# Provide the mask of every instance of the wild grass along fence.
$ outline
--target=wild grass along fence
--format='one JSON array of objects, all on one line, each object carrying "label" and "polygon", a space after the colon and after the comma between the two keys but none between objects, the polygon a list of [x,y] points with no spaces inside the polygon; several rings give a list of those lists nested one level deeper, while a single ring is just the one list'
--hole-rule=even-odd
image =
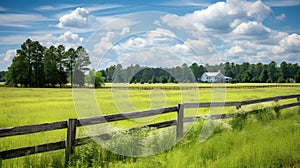
[{"label": "wild grass along fence", "polygon": [[[192,103],[186,103],[168,107],[143,111],[115,114],[85,118],[71,118],[66,121],[63,121],[48,123],[33,125],[29,125],[7,128],[0,128],[0,138],[11,136],[14,136],[54,130],[65,129],[67,130],[66,141],[61,141],[32,146],[0,151],[0,160],[10,159],[33,154],[63,149],[65,149],[65,155],[66,163],[70,160],[76,146],[82,145],[86,143],[86,140],[93,138],[103,138],[101,139],[109,138],[109,134],[103,134],[99,135],[76,138],[76,127],[91,125],[124,120],[138,118],[153,116],[168,113],[177,112],[177,119],[160,122],[143,126],[144,127],[149,127],[162,128],[172,126],[176,126],[176,136],[179,140],[183,135],[183,122],[192,122],[199,118],[205,118],[209,117],[212,119],[221,119],[233,117],[239,113],[205,115],[189,117],[184,117],[184,108],[197,108],[220,107],[225,107],[234,106],[238,109],[242,106],[247,105],[280,100],[297,98],[297,102],[282,105],[277,108],[282,109],[298,106],[300,107],[300,94],[295,94],[293,95],[279,96],[266,98],[234,102],[214,102]],[[256,113],[260,110],[254,110],[247,113]],[[134,128],[128,129],[133,131]]]}]

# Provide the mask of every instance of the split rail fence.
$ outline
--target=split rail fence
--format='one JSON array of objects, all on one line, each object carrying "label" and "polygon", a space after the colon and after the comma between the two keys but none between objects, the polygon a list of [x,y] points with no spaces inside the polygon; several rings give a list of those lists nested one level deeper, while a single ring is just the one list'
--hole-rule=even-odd
[{"label": "split rail fence", "polygon": [[[205,115],[189,117],[184,117],[184,109],[189,108],[199,108],[222,107],[234,106],[238,109],[245,105],[255,104],[259,103],[283,100],[284,99],[292,99],[297,98],[296,102],[285,104],[278,106],[279,109],[283,109],[298,106],[300,107],[300,94],[294,94],[292,95],[288,95],[242,101],[230,102],[213,102],[191,103],[185,103],[163,108],[143,111],[124,113],[115,114],[85,118],[71,118],[66,121],[63,121],[41,124],[20,126],[8,128],[0,128],[0,138],[12,136],[22,135],[55,130],[66,129],[66,140],[38,145],[13,149],[2,151],[0,151],[0,161],[3,160],[40,153],[58,150],[65,149],[65,155],[66,163],[69,162],[76,146],[84,145],[87,141],[86,140],[93,138],[103,138],[101,139],[109,138],[109,134],[105,134],[76,138],[76,131],[77,127],[85,126],[104,123],[124,120],[138,118],[146,117],[175,112],[177,113],[177,119],[160,122],[143,126],[144,127],[154,127],[158,129],[176,125],[176,136],[179,140],[183,135],[183,122],[192,122],[199,118],[221,119],[234,117],[237,113]],[[251,111],[251,113],[256,113],[260,109]],[[129,130],[135,129],[133,127]]]}]

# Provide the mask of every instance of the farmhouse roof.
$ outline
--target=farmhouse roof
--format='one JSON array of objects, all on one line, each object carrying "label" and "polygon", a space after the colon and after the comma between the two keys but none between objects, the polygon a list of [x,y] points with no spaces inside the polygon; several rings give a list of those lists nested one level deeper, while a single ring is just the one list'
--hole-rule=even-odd
[{"label": "farmhouse roof", "polygon": [[219,70],[218,72],[207,72],[203,73],[210,77],[217,76],[217,75],[222,74]]}]

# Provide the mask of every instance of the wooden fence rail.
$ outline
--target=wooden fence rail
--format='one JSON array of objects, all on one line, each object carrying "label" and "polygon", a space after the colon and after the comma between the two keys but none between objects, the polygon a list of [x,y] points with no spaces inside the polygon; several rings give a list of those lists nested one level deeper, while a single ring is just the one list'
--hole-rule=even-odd
[{"label": "wooden fence rail", "polygon": [[[277,108],[281,109],[299,106],[300,110],[300,94],[294,94],[292,95],[280,96],[258,99],[248,100],[237,102],[213,102],[191,103],[178,104],[177,106],[173,106],[157,109],[142,111],[125,113],[113,114],[108,115],[77,119],[75,118],[71,118],[66,121],[63,121],[48,123],[13,127],[9,128],[0,128],[0,138],[5,137],[28,134],[63,129],[67,129],[67,136],[65,141],[61,141],[32,146],[0,151],[0,160],[3,160],[13,158],[50,151],[65,149],[65,158],[67,164],[70,160],[76,146],[86,144],[86,140],[93,138],[110,139],[110,134],[105,134],[83,137],[76,138],[76,127],[91,125],[124,120],[138,118],[146,117],[169,113],[177,112],[177,116],[176,120],[171,120],[145,125],[141,127],[154,127],[158,129],[176,125],[176,136],[178,140],[183,137],[183,127],[185,122],[193,122],[197,119],[200,118],[221,119],[233,117],[238,113],[205,115],[188,117],[184,117],[184,108],[198,108],[221,107],[236,106],[234,107],[240,108],[241,106],[266,102],[283,100],[284,99],[290,99],[297,98],[296,102],[281,105]],[[248,112],[246,113],[255,113],[259,112],[259,109]],[[137,129],[132,127],[129,131]]]}]

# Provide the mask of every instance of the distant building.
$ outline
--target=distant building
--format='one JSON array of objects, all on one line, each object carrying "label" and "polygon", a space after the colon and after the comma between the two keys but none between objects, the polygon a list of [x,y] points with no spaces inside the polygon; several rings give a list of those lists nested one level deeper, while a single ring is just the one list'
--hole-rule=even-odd
[{"label": "distant building", "polygon": [[201,80],[202,82],[215,83],[227,83],[231,81],[232,79],[231,77],[227,77],[224,75],[219,71],[217,72],[206,72],[201,76]]}]

